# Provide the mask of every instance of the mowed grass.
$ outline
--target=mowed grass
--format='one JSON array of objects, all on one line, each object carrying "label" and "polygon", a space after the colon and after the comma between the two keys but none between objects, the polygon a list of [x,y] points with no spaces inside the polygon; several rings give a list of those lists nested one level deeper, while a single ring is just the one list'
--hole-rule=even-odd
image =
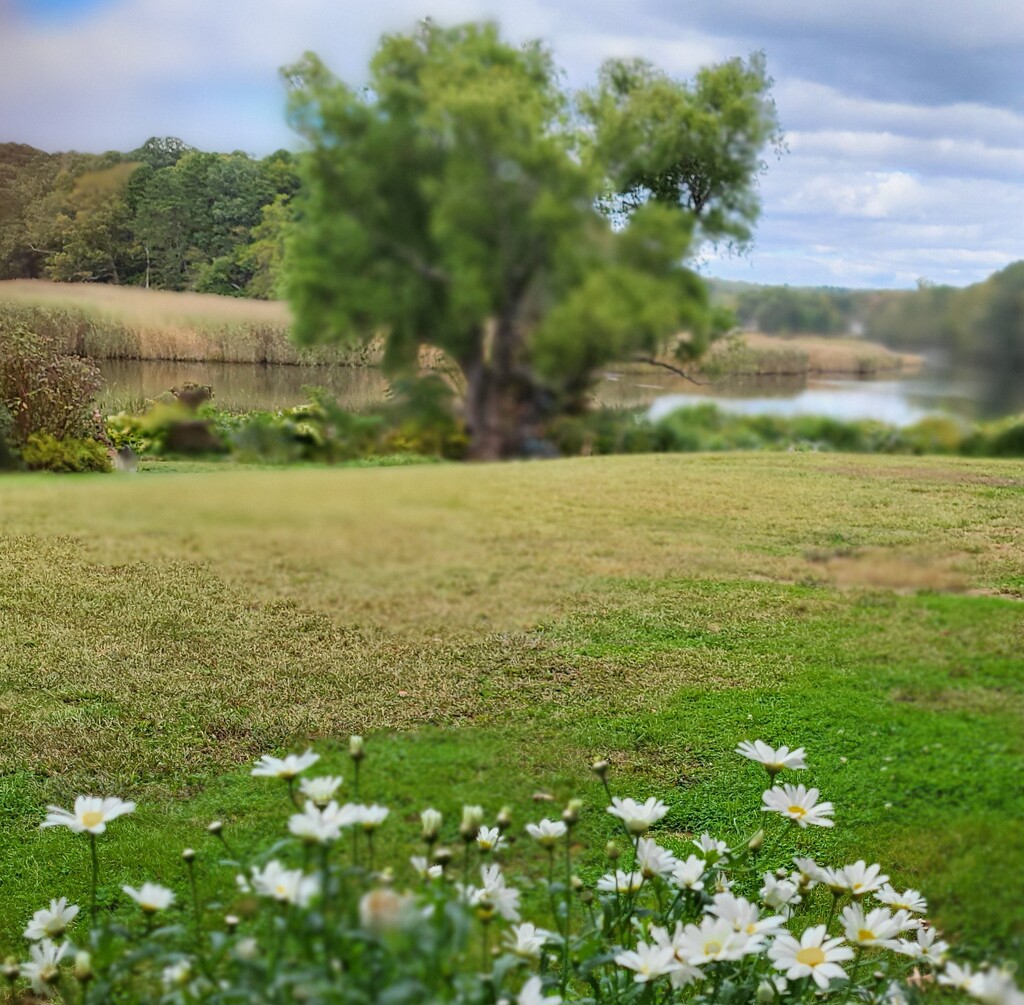
[{"label": "mowed grass", "polygon": [[[219,856],[202,829],[217,816],[243,848],[280,823],[287,811],[274,784],[248,778],[248,765],[259,753],[318,746],[330,767],[350,776],[342,748],[350,731],[370,735],[364,794],[393,807],[387,831],[413,835],[415,813],[429,802],[447,813],[450,830],[463,799],[514,807],[516,826],[553,811],[536,793],[587,798],[583,834],[600,847],[613,830],[587,766],[594,756],[609,756],[617,792],[664,797],[673,807],[662,834],[678,847],[705,828],[728,838],[757,828],[762,775],[730,751],[744,737],[806,745],[812,767],[805,778],[836,804],[837,828],[800,836],[800,847],[835,863],[863,857],[884,862],[896,882],[924,889],[940,923],[974,954],[1024,958],[1024,784],[1024,463],[812,455],[618,457],[486,466],[264,470],[153,463],[136,476],[13,476],[0,481],[0,676],[0,798],[7,838],[0,850],[0,942],[13,946],[29,913],[53,895],[85,896],[87,851],[80,837],[36,829],[46,805],[89,791],[135,798],[141,809],[104,838],[104,903],[116,904],[121,882],[181,880],[180,848],[197,845],[206,889],[230,896],[211,864]],[[766,855],[773,866],[797,847],[784,835]],[[602,863],[586,858],[582,871],[592,877]]]}]

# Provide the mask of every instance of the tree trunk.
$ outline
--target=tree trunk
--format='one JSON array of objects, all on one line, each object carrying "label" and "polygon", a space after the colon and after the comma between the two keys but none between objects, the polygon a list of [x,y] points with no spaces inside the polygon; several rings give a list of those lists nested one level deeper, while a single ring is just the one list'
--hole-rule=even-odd
[{"label": "tree trunk", "polygon": [[528,370],[519,359],[520,339],[512,324],[506,320],[499,320],[487,334],[480,337],[476,353],[460,362],[467,382],[465,417],[470,436],[469,457],[476,460],[492,460],[545,454],[542,433],[543,416],[537,387]]}]

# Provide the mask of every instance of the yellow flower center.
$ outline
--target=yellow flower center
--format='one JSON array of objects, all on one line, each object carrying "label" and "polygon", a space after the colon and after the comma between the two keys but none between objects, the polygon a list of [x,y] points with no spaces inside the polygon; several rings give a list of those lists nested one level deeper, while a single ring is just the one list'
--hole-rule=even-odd
[{"label": "yellow flower center", "polygon": [[795,959],[797,963],[813,967],[825,962],[826,958],[824,953],[820,947],[813,946],[804,948],[797,952]]},{"label": "yellow flower center", "polygon": [[806,815],[807,811],[804,807],[796,805],[790,805],[788,809],[789,814],[798,817],[802,817]]},{"label": "yellow flower center", "polygon": [[751,935],[755,934],[757,930],[757,926],[755,922],[747,925],[745,930],[746,934]]},{"label": "yellow flower center", "polygon": [[703,948],[705,955],[711,956],[720,952],[721,952],[722,947],[720,942],[712,940],[706,943]]},{"label": "yellow flower center", "polygon": [[80,821],[84,827],[89,828],[95,827],[103,822],[103,815],[101,811],[97,810],[85,811],[81,816]]},{"label": "yellow flower center", "polygon": [[283,884],[279,884],[275,886],[275,893],[277,897],[283,898],[287,896],[288,892],[287,887]]},{"label": "yellow flower center", "polygon": [[858,930],[857,937],[857,941],[864,942],[873,940],[877,937],[874,932],[865,928],[863,928]]}]

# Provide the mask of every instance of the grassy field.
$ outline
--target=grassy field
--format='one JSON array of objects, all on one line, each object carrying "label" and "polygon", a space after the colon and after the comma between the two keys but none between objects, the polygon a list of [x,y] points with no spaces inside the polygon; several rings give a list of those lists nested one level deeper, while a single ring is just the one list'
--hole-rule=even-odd
[{"label": "grassy field", "polygon": [[280,793],[246,774],[257,754],[317,745],[344,775],[343,739],[353,730],[370,735],[366,793],[394,809],[386,830],[412,832],[413,814],[429,802],[453,817],[464,798],[514,807],[516,829],[551,810],[531,798],[538,792],[586,797],[585,833],[596,839],[613,832],[587,765],[596,754],[610,757],[617,792],[664,797],[673,807],[663,834],[677,845],[706,828],[727,837],[758,827],[761,775],[730,752],[741,738],[806,745],[810,778],[836,806],[837,828],[807,836],[824,861],[882,861],[896,881],[924,889],[940,923],[976,953],[1024,959],[1024,845],[1021,841],[1024,755],[1024,463],[848,456],[733,454],[585,459],[490,466],[262,470],[149,462],[137,476],[9,476],[0,482],[0,546],[5,576],[0,598],[0,796],[7,838],[0,849],[0,951],[14,943],[28,915],[51,895],[84,896],[87,852],[75,835],[37,830],[44,806],[89,790],[137,799],[141,809],[104,840],[104,902],[114,902],[122,882],[181,880],[180,848],[196,845],[205,887],[218,890],[205,822],[220,817],[241,845],[282,812]]}]

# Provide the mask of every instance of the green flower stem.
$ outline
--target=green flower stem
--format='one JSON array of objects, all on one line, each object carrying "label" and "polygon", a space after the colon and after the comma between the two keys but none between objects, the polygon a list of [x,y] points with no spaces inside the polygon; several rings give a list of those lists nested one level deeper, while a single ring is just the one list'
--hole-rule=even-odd
[{"label": "green flower stem", "polygon": [[97,895],[99,866],[96,839],[96,835],[89,831],[91,862],[90,908],[90,921],[94,923],[97,913]]}]

